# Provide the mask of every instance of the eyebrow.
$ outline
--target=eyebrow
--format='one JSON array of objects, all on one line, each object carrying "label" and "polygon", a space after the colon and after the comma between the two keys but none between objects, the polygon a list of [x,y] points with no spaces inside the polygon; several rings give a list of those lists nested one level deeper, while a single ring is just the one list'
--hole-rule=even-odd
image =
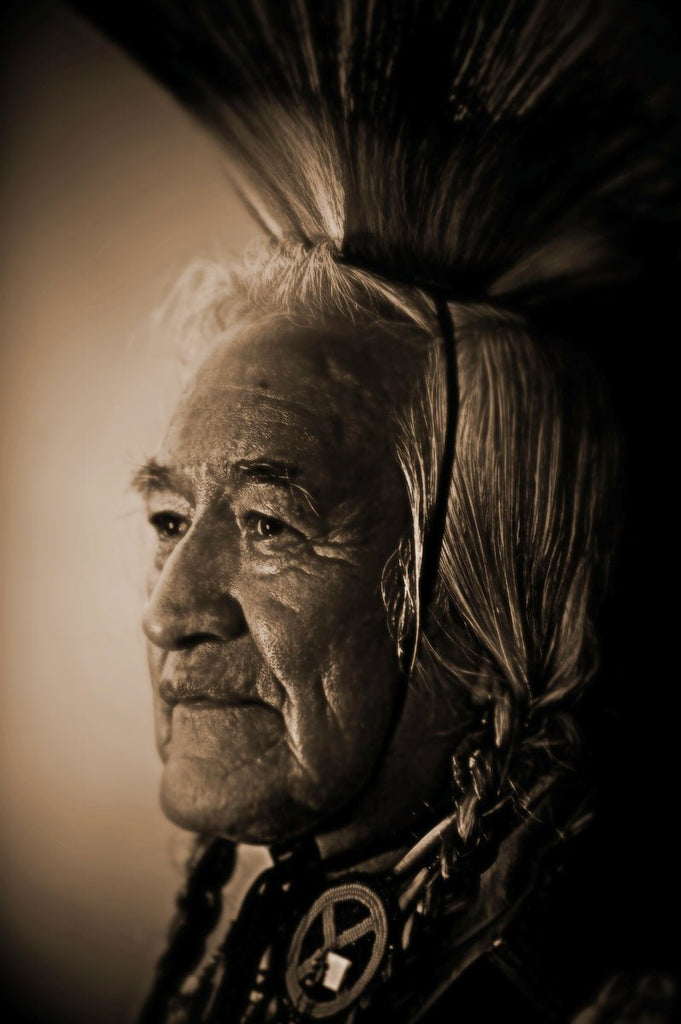
[{"label": "eyebrow", "polygon": [[257,483],[270,484],[301,495],[314,515],[319,516],[318,504],[313,496],[307,489],[295,482],[299,471],[297,466],[277,461],[253,460],[241,460],[234,465],[234,469],[243,477]]},{"label": "eyebrow", "polygon": [[152,457],[134,471],[131,480],[131,487],[144,497],[156,492],[178,489],[176,475],[170,468],[161,464]]},{"label": "eyebrow", "polygon": [[[241,460],[232,467],[242,476],[255,482],[273,484],[288,488],[292,487],[298,472],[297,467],[282,462],[258,460]],[[144,495],[162,490],[177,489],[177,477],[172,469],[158,462],[155,458],[151,458],[135,470],[132,476],[131,485],[135,490]]]},{"label": "eyebrow", "polygon": [[234,464],[234,468],[241,475],[256,482],[268,483],[290,488],[298,474],[298,468],[282,462],[259,460],[241,460]]},{"label": "eyebrow", "polygon": [[[241,460],[234,464],[233,468],[243,479],[258,483],[274,485],[289,491],[295,491],[302,496],[315,516],[319,515],[318,505],[311,493],[295,481],[298,474],[298,467],[281,461]],[[158,462],[155,458],[151,458],[134,471],[131,481],[131,487],[146,499],[152,494],[164,491],[180,491],[177,475],[173,469]]]}]

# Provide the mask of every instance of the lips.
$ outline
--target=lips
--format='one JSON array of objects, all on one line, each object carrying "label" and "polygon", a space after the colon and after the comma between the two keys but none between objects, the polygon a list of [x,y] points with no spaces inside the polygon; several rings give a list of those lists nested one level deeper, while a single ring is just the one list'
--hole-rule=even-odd
[{"label": "lips", "polygon": [[216,685],[201,679],[185,676],[172,679],[162,679],[159,688],[159,693],[163,701],[171,707],[177,704],[185,704],[208,708],[212,706],[221,707],[229,706],[238,707],[251,706],[268,707],[263,701],[237,692],[223,685]]}]

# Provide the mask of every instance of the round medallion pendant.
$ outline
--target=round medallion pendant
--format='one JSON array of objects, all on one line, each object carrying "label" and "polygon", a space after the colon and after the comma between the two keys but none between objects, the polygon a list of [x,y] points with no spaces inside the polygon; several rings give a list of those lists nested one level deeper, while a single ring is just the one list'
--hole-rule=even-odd
[{"label": "round medallion pendant", "polygon": [[389,924],[385,907],[379,895],[365,883],[349,882],[328,889],[317,898],[298,925],[289,946],[285,979],[287,994],[292,1007],[300,1015],[315,1019],[329,1018],[344,1011],[362,994],[383,963],[388,945]]}]

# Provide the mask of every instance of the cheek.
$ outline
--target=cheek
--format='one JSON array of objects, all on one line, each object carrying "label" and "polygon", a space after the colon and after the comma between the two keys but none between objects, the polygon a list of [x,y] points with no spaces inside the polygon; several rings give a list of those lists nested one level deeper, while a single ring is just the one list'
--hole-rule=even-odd
[{"label": "cheek", "polygon": [[356,762],[382,747],[400,685],[396,653],[387,629],[386,614],[376,585],[344,568],[314,573],[288,573],[251,583],[242,603],[253,639],[285,694],[284,716],[289,735],[298,755],[309,765],[313,760],[324,764],[333,758]]},{"label": "cheek", "polygon": [[244,586],[240,599],[250,634],[279,678],[323,679],[331,673],[336,676],[344,663],[355,671],[368,671],[374,658],[391,658],[393,651],[387,625],[387,618],[377,583],[346,567],[331,568],[325,566],[315,570],[289,570],[270,577],[253,578]]}]

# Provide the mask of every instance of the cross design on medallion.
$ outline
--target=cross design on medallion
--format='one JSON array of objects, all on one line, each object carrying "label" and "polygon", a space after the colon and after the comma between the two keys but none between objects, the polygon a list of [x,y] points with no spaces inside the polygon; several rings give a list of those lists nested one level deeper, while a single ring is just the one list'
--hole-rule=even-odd
[{"label": "cross design on medallion", "polygon": [[288,952],[286,978],[287,993],[292,1006],[302,1015],[316,1019],[332,1017],[347,1008],[361,995],[383,962],[388,942],[388,918],[383,903],[375,891],[361,882],[351,882],[328,889],[313,903],[296,928]]}]

